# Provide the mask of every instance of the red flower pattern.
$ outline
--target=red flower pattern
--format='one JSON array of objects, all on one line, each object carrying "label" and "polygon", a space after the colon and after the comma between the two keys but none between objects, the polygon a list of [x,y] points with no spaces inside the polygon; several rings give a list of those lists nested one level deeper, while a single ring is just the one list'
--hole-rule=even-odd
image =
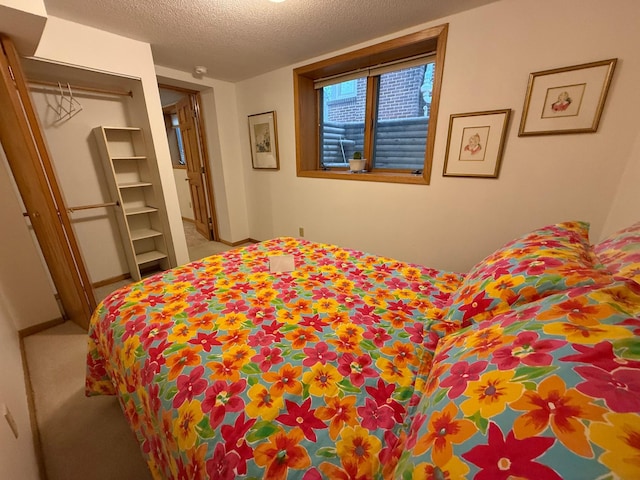
[{"label": "red flower pattern", "polygon": [[489,363],[485,361],[478,361],[471,364],[465,361],[460,361],[451,366],[448,377],[440,381],[440,386],[444,388],[451,387],[447,394],[449,398],[453,399],[459,397],[465,390],[469,381],[475,381],[479,379],[481,374]]},{"label": "red flower pattern", "polygon": [[338,371],[344,376],[349,378],[352,384],[359,387],[363,385],[367,377],[372,377],[374,378],[378,376],[377,371],[371,368],[372,360],[369,355],[362,355],[357,357],[350,353],[344,353],[339,360]]},{"label": "red flower pattern", "polygon": [[559,348],[566,344],[564,341],[551,339],[539,340],[539,335],[535,332],[520,332],[512,344],[507,347],[502,347],[493,352],[493,358],[491,362],[497,365],[499,369],[504,370],[516,368],[521,363],[531,366],[539,366],[550,365],[553,360],[553,356],[550,352]]},{"label": "red flower pattern", "polygon": [[482,469],[474,478],[478,480],[507,480],[513,478],[526,478],[540,480],[562,480],[560,476],[552,469],[545,465],[534,461],[552,446],[555,440],[548,437],[533,437],[521,440],[516,439],[511,430],[505,439],[501,430],[495,423],[491,422],[489,426],[488,437],[488,445],[478,445],[461,456]]},{"label": "red flower pattern", "polygon": [[576,386],[577,390],[585,394],[595,398],[603,398],[610,409],[616,412],[640,412],[640,368],[618,368],[610,372],[593,366],[578,366],[573,369],[586,380]]},{"label": "red flower pattern", "polygon": [[[620,312],[636,308],[635,289],[618,292],[619,306],[608,310],[601,326],[614,326],[619,337],[593,345],[588,339],[570,338],[547,327],[563,320],[535,320],[560,301],[584,305],[581,319],[598,303],[607,303],[614,294],[598,293],[598,284],[580,282],[590,268],[556,264],[565,241],[533,238],[529,247],[513,243],[510,256],[491,258],[490,268],[474,273],[475,278],[502,285],[501,274],[513,276],[519,262],[520,277],[540,272],[551,275],[540,292],[530,281],[494,300],[480,290],[461,288],[463,277],[353,251],[291,239],[277,239],[164,272],[122,289],[99,306],[90,333],[87,390],[120,394],[126,415],[142,437],[143,450],[158,475],[169,478],[305,478],[358,478],[407,476],[407,460],[420,472],[478,479],[515,477],[558,478],[557,453],[568,444],[540,435],[569,435],[559,431],[567,421],[591,443],[596,415],[568,415],[549,386],[532,408],[535,414],[516,414],[546,378],[571,371],[565,390],[600,412],[604,407],[632,419],[638,408],[638,363],[631,356],[633,339],[619,332],[637,329],[638,315]],[[508,371],[514,398],[498,409],[475,409],[464,392],[485,373]],[[332,376],[325,392],[310,392],[304,373],[320,366]],[[296,271],[274,275],[268,272],[268,255],[294,255]],[[495,330],[496,335],[484,339],[477,336],[467,344],[455,331],[481,318],[481,324],[466,331]],[[429,450],[423,463],[404,452],[424,447],[433,439],[439,450],[435,466]],[[538,248],[554,249],[551,260],[533,260]],[[593,456],[615,464],[613,453],[593,448]],[[453,292],[469,294],[459,309],[450,302]],[[262,394],[270,396],[267,406],[247,403]],[[603,435],[612,419],[606,412],[599,421]],[[188,420],[193,424],[177,438],[173,432]],[[458,438],[451,426],[459,424],[468,429]],[[184,422],[166,407],[174,405],[183,412]],[[450,417],[434,420],[433,411],[446,412]],[[442,447],[442,437],[451,436],[450,447]],[[525,423],[535,415],[537,430]],[[573,449],[587,461],[586,449]],[[519,431],[513,427],[513,418],[520,418]],[[390,372],[402,379],[400,384],[390,379]],[[107,357],[109,351],[123,352],[121,356]],[[591,261],[590,256],[579,254],[580,261]],[[453,309],[460,316],[448,318]]]},{"label": "red flower pattern", "polygon": [[288,413],[280,415],[275,420],[287,426],[299,427],[302,431],[305,437],[311,441],[315,442],[317,438],[314,429],[325,429],[329,427],[326,424],[315,416],[315,410],[311,410],[311,400],[309,397],[306,401],[299,405],[289,400],[284,400]]}]

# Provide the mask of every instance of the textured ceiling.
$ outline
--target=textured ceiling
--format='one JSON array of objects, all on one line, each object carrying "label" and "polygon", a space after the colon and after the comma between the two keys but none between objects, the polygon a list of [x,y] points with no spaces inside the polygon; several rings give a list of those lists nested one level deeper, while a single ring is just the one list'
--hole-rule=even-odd
[{"label": "textured ceiling", "polygon": [[497,0],[288,0],[283,3],[273,3],[267,0],[44,0],[47,14],[150,43],[156,64],[190,72],[197,65],[207,66],[207,76],[228,81],[237,81],[343,48],[435,19],[492,2]]}]

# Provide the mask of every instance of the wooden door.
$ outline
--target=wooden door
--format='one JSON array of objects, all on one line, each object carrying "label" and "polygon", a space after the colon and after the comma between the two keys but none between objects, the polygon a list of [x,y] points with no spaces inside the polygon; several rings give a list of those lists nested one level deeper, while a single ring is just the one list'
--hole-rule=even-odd
[{"label": "wooden door", "polygon": [[212,240],[212,234],[207,206],[206,192],[204,178],[204,172],[198,139],[198,132],[196,127],[194,110],[192,104],[191,95],[187,95],[176,104],[179,126],[182,138],[187,168],[187,176],[194,215],[195,226],[197,231],[209,240]]},{"label": "wooden door", "polygon": [[38,241],[60,299],[66,317],[86,329],[92,312],[96,305],[90,281],[86,272],[59,186],[56,180],[50,157],[28,90],[18,55],[13,44],[9,38],[0,34],[0,139]]}]

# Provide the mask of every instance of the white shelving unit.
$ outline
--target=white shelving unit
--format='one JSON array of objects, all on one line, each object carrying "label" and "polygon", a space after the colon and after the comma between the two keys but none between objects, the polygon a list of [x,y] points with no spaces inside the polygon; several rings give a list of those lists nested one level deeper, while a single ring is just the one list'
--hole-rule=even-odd
[{"label": "white shelving unit", "polygon": [[109,185],[112,201],[117,202],[118,222],[131,277],[135,280],[141,280],[141,271],[152,270],[164,270],[170,268],[164,231],[158,207],[159,196],[146,153],[146,149],[142,129],[133,127],[114,127],[100,126],[93,130],[102,159]]}]

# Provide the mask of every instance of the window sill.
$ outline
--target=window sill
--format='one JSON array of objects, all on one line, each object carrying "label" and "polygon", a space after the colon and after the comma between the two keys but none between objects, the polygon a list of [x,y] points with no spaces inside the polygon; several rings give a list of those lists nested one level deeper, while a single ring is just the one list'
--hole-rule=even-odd
[{"label": "window sill", "polygon": [[336,179],[344,180],[377,182],[396,183],[411,184],[428,185],[428,171],[418,175],[406,172],[373,172],[355,173],[345,170],[336,171],[326,170],[305,170],[303,171],[298,171],[297,177]]}]

